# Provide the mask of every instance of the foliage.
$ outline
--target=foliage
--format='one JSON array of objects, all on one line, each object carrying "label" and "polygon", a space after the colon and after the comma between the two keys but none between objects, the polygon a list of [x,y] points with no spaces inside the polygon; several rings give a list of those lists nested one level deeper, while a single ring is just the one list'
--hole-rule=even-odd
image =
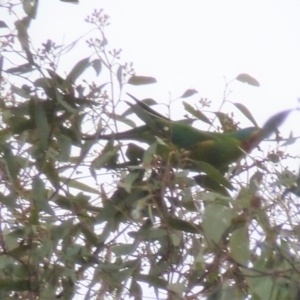
[{"label": "foliage", "polygon": [[[283,143],[289,146],[295,139],[291,136],[285,140],[277,134],[270,151],[255,151],[251,156],[234,165],[226,174],[218,174],[219,179],[207,188],[203,188],[202,174],[192,174],[187,170],[176,170],[156,155],[157,146],[161,141],[146,146],[139,143],[97,140],[97,134],[117,132],[119,128],[135,127],[131,108],[121,114],[119,110],[127,85],[137,86],[156,83],[155,78],[136,75],[131,63],[120,63],[120,50],[109,50],[107,37],[103,34],[110,18],[100,9],[85,20],[97,29],[99,38],[91,38],[85,41],[93,54],[80,60],[66,73],[58,63],[69,56],[64,47],[48,39],[36,50],[28,35],[28,27],[38,12],[38,1],[22,1],[23,16],[15,21],[15,29],[9,29],[5,21],[0,21],[1,63],[0,107],[1,111],[0,146],[1,153],[0,164],[1,177],[0,188],[1,218],[0,299],[72,299],[76,295],[82,299],[144,299],[147,293],[158,299],[284,299],[291,300],[300,298],[299,217],[299,176],[287,167],[288,160],[296,159],[279,147]],[[238,124],[230,113],[214,112],[214,118],[202,111],[211,105],[207,99],[201,98],[197,107],[189,103],[189,97],[198,95],[196,90],[188,89],[182,95],[184,107],[189,117],[186,121],[202,120],[211,130],[228,131],[238,129]],[[256,126],[255,118],[243,104],[234,102],[234,107]],[[241,74],[235,79],[259,87],[258,81],[247,74]],[[10,2],[0,5],[2,11],[17,11],[17,7]],[[83,79],[90,68],[98,77],[95,81]],[[83,139],[86,134],[95,134],[95,139],[87,141]],[[207,175],[213,172],[209,166],[202,165]],[[234,190],[224,188],[229,181]],[[225,96],[221,105],[230,103]]]}]

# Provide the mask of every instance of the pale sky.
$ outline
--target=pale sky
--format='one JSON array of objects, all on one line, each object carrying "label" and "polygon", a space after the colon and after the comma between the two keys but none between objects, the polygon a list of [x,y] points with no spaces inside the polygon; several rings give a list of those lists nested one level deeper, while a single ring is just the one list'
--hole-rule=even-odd
[{"label": "pale sky", "polygon": [[[104,8],[104,12],[110,16],[111,25],[106,30],[110,48],[123,48],[121,57],[122,61],[133,61],[137,75],[154,76],[158,81],[157,85],[129,88],[130,92],[141,97],[153,97],[159,102],[169,102],[170,96],[174,99],[181,95],[186,88],[195,88],[200,94],[194,97],[196,102],[200,97],[207,97],[218,107],[222,99],[224,87],[224,77],[229,81],[240,73],[248,73],[260,81],[261,87],[255,88],[236,82],[230,86],[233,91],[229,98],[231,101],[244,103],[253,113],[260,125],[272,114],[286,108],[295,107],[300,96],[300,20],[299,16],[300,1],[237,1],[212,0],[200,1],[110,0],[97,1],[93,0],[82,0],[78,6],[56,1],[41,1],[37,20],[31,24],[30,33],[38,36],[41,43],[50,37],[59,44],[71,42],[93,28],[82,20],[95,9]],[[82,47],[78,47],[61,66],[61,71],[67,71],[80,59],[89,54],[83,38]],[[293,125],[299,116],[290,119]],[[95,31],[89,36],[97,36]],[[229,104],[227,110],[233,109]],[[182,112],[182,106],[178,109]]]}]

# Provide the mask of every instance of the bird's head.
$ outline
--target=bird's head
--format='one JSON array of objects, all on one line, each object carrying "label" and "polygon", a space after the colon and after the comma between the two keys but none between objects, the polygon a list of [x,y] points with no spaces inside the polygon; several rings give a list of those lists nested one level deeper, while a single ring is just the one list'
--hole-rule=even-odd
[{"label": "bird's head", "polygon": [[261,130],[259,127],[246,127],[248,128],[241,129],[231,133],[231,135],[235,138],[240,142],[240,146],[244,151],[248,153],[249,152],[255,147],[257,146],[259,142],[259,138]]}]

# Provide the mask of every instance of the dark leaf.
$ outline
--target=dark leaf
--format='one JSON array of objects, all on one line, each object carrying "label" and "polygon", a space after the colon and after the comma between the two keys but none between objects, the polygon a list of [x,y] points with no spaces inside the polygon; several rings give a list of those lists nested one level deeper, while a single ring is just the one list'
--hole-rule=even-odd
[{"label": "dark leaf", "polygon": [[114,146],[112,142],[110,141],[109,141],[104,148],[102,153],[92,161],[91,166],[91,170],[103,168],[106,164],[111,164],[115,165],[120,147],[119,145]]},{"label": "dark leaf", "polygon": [[293,136],[293,132],[290,132],[290,134],[288,138],[283,140],[284,141],[286,141],[281,145],[282,147],[287,146],[293,144],[299,139],[299,137],[295,137]]},{"label": "dark leaf", "polygon": [[19,169],[16,160],[16,158],[8,145],[4,144],[2,144],[0,149],[3,154],[3,157],[5,162],[7,174],[8,174],[10,179],[11,183],[15,183],[17,179],[17,176],[19,172]]},{"label": "dark leaf", "polygon": [[81,228],[82,232],[86,238],[89,243],[95,246],[97,246],[98,242],[98,237],[96,233],[88,227],[84,225],[82,225]]},{"label": "dark leaf", "polygon": [[186,98],[198,93],[198,91],[194,89],[189,89],[185,91],[181,97],[178,98]]},{"label": "dark leaf", "polygon": [[133,252],[133,251],[136,247],[135,244],[119,244],[112,247],[111,246],[111,250],[116,256],[127,255]]},{"label": "dark leaf", "polygon": [[23,117],[11,117],[10,120],[10,127],[11,131],[15,134],[20,134],[28,130],[31,130],[36,128],[36,124],[35,124],[34,120],[25,118]]},{"label": "dark leaf", "polygon": [[59,1],[73,4],[79,4],[79,0],[61,0]]},{"label": "dark leaf", "polygon": [[0,28],[8,28],[7,24],[3,21],[1,19],[0,21]]},{"label": "dark leaf", "polygon": [[205,162],[201,161],[198,161],[194,162],[197,167],[198,168],[205,173],[210,177],[216,182],[220,184],[229,189],[233,189],[233,187],[231,184],[219,171],[209,164]]},{"label": "dark leaf", "polygon": [[225,187],[221,185],[210,177],[206,175],[202,174],[199,174],[193,177],[193,178],[196,182],[199,185],[205,189],[211,191],[221,194],[225,196],[230,196],[230,195]]},{"label": "dark leaf", "polygon": [[95,59],[91,62],[91,66],[95,69],[97,76],[100,74],[102,63],[101,65],[101,60],[99,59]]},{"label": "dark leaf", "polygon": [[167,286],[168,282],[166,280],[162,279],[157,276],[150,275],[138,274],[136,277],[137,280],[140,281],[141,281],[158,288],[165,289]]},{"label": "dark leaf", "polygon": [[30,24],[31,18],[27,16],[20,20],[17,20],[15,23],[16,28],[18,33],[18,38],[23,50],[28,49],[29,49],[29,42],[27,29],[28,29]]},{"label": "dark leaf", "polygon": [[29,281],[31,280],[14,280],[11,278],[4,278],[0,279],[0,286],[1,286],[0,290],[3,291],[10,291],[8,292],[16,291],[14,292],[20,291],[18,292],[25,291],[30,291],[32,287],[32,282]]},{"label": "dark leaf", "polygon": [[121,87],[123,82],[123,67],[121,64],[118,68],[117,73],[117,79],[119,83],[120,88]]},{"label": "dark leaf", "polygon": [[46,191],[44,183],[37,175],[33,180],[32,189],[32,195],[38,206],[38,208],[47,213],[51,215],[55,215],[54,211],[53,210],[50,206],[46,197]]},{"label": "dark leaf", "polygon": [[28,98],[30,94],[30,91],[26,90],[27,89],[20,88],[14,85],[12,85],[11,88],[12,92],[17,95],[19,95],[19,96],[24,98]]},{"label": "dark leaf", "polygon": [[262,128],[260,135],[260,139],[264,139],[268,137],[275,132],[276,132],[277,128],[283,123],[288,116],[293,110],[294,109],[291,109],[287,110],[280,112],[269,118]]},{"label": "dark leaf", "polygon": [[243,105],[244,104],[238,103],[233,103],[244,115],[246,117],[257,127],[258,127],[258,125],[251,113],[248,109],[248,108]]},{"label": "dark leaf", "polygon": [[[148,106],[154,105],[158,103],[153,99],[149,98],[139,101],[142,102]],[[135,113],[133,107],[132,109],[132,104],[128,104],[130,105],[130,108],[123,112],[121,116],[124,117],[133,113]],[[148,107],[146,110],[145,108],[145,110],[150,112],[155,115],[157,114],[156,111],[152,110],[153,109]]]},{"label": "dark leaf", "polygon": [[[52,79],[53,83],[52,87],[53,86],[56,86],[65,93],[73,95],[74,94],[74,90],[72,86],[72,82],[63,78],[51,69],[47,69],[48,72]],[[58,91],[56,88],[54,93],[54,90],[53,93],[52,97],[56,94],[57,99],[59,102],[61,98],[62,100],[62,97],[58,95]],[[60,98],[60,99],[57,98],[61,97]]]},{"label": "dark leaf", "polygon": [[47,178],[51,183],[55,189],[59,188],[60,181],[58,173],[55,167],[55,162],[52,160],[48,160],[50,161],[44,162],[42,171],[46,176]]},{"label": "dark leaf", "polygon": [[186,111],[190,113],[198,119],[206,123],[211,124],[210,120],[201,112],[198,110],[197,110],[189,104],[187,102],[183,101],[183,104]]},{"label": "dark leaf", "polygon": [[69,188],[74,188],[84,192],[93,193],[98,195],[99,194],[99,190],[94,188],[89,185],[74,179],[70,179],[65,177],[60,177],[61,182],[65,183],[68,187]]},{"label": "dark leaf", "polygon": [[37,101],[35,101],[34,106],[34,116],[38,133],[43,149],[46,150],[48,149],[50,129],[49,126],[46,113],[41,102]]},{"label": "dark leaf", "polygon": [[202,229],[198,226],[200,225],[196,225],[187,221],[182,220],[180,219],[169,217],[167,220],[167,224],[171,226],[174,229],[186,232],[195,233],[201,233],[202,231]]},{"label": "dark leaf", "polygon": [[90,58],[88,57],[81,60],[76,64],[68,75],[66,79],[68,81],[71,83],[75,83],[75,82],[80,75],[92,64],[89,62]]},{"label": "dark leaf", "polygon": [[31,63],[28,63],[21,65],[17,67],[10,68],[6,70],[7,73],[16,74],[22,74],[33,71],[34,69],[34,68]]}]

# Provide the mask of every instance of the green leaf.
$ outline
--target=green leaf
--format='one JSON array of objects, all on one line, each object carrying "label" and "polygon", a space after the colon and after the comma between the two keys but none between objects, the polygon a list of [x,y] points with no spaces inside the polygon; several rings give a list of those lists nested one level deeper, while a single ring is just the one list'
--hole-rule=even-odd
[{"label": "green leaf", "polygon": [[[230,280],[224,280],[222,283],[221,292],[222,294],[220,298],[219,298],[220,300],[235,299],[245,299],[243,292],[239,287],[240,286],[234,286],[232,285]],[[207,299],[207,300],[211,299],[210,300],[214,298],[212,294],[212,297]],[[255,300],[253,297],[252,300]]]},{"label": "green leaf", "polygon": [[91,169],[99,169],[105,166],[106,164],[111,162],[114,166],[116,164],[117,156],[118,155],[117,152],[119,151],[120,147],[120,145],[116,145],[116,146],[113,145],[113,141],[109,141],[104,148],[101,154],[92,161],[91,165]]},{"label": "green leaf", "polygon": [[140,175],[140,172],[138,171],[131,171],[120,183],[119,181],[119,186],[123,187],[129,194],[130,192],[133,184]]},{"label": "green leaf", "polygon": [[164,228],[153,228],[155,229],[151,229],[148,234],[148,238],[152,240],[158,240],[162,238],[166,238],[169,234],[169,232]]},{"label": "green leaf", "polygon": [[239,263],[245,266],[247,265],[251,255],[251,252],[249,248],[250,247],[249,242],[248,229],[245,225],[243,227],[236,230],[231,234],[229,246],[230,246],[230,252],[231,258],[232,258]]},{"label": "green leaf", "polygon": [[64,100],[62,95],[56,88],[55,90],[55,94],[56,98],[61,105],[69,112],[73,114],[77,114],[77,110],[69,104]]},{"label": "green leaf", "polygon": [[19,95],[19,96],[24,98],[28,98],[30,94],[30,91],[26,89],[20,88],[14,85],[11,86],[11,91],[15,94]]},{"label": "green leaf", "polygon": [[99,195],[99,190],[94,188],[90,185],[88,185],[80,181],[77,181],[77,180],[64,177],[60,177],[61,182],[65,183],[69,188],[73,188],[77,189],[81,191],[95,194]]},{"label": "green leaf", "polygon": [[18,292],[25,291],[29,291],[33,288],[32,283],[30,280],[14,280],[10,278],[5,279],[5,278],[1,279],[0,280],[0,290],[5,291],[10,291],[8,292],[16,291],[14,292],[20,291]]},{"label": "green leaf", "polygon": [[230,196],[229,192],[227,190],[224,186],[221,185],[211,177],[207,176],[209,175],[201,174],[199,174],[193,177],[193,178],[197,184],[204,188],[206,190],[213,191],[225,196]]},{"label": "green leaf", "polygon": [[203,220],[202,227],[203,225],[204,234],[207,241],[213,248],[220,242],[222,236],[226,229],[230,226],[233,215],[233,212],[226,206],[220,205],[213,203],[208,203],[204,211]]},{"label": "green leaf", "polygon": [[185,291],[186,293],[187,287],[184,283],[183,283],[177,282],[179,283],[170,283],[167,285],[167,289],[175,293],[175,294],[182,295]]},{"label": "green leaf", "polygon": [[33,19],[37,18],[36,17],[38,6],[38,0],[23,0],[23,9],[27,16]]},{"label": "green leaf", "polygon": [[20,134],[28,130],[31,130],[36,128],[36,122],[35,124],[34,120],[20,117],[11,117],[9,121],[11,131],[15,134]]},{"label": "green leaf", "polygon": [[201,233],[202,231],[202,230],[199,225],[196,225],[187,221],[182,220],[177,218],[168,217],[167,220],[167,224],[173,228],[174,229],[186,232],[195,233]]},{"label": "green leaf", "polygon": [[82,232],[86,238],[86,239],[90,244],[94,246],[98,246],[98,243],[99,239],[96,233],[92,230],[94,228],[91,228],[85,225],[86,223],[86,220],[80,227],[80,228]]},{"label": "green leaf", "polygon": [[111,251],[117,256],[126,255],[130,254],[136,248],[135,244],[119,244],[111,247]]},{"label": "green leaf", "polygon": [[17,166],[15,155],[14,157],[13,153],[8,145],[4,144],[2,144],[0,149],[3,154],[3,157],[5,161],[7,173],[8,173],[10,180],[11,183],[14,183],[17,178],[19,171],[18,164]]},{"label": "green leaf", "polygon": [[142,76],[138,76],[134,75],[128,80],[128,84],[135,85],[144,85],[156,83],[157,81],[154,77]]},{"label": "green leaf", "polygon": [[142,162],[143,160],[143,165],[145,168],[149,168],[151,167],[151,163],[153,160],[154,155],[156,154],[157,148],[157,143],[154,143],[150,145],[148,149],[144,151],[143,157]]},{"label": "green leaf", "polygon": [[[68,149],[69,146],[72,146],[68,144],[70,143],[80,147],[82,146],[81,141],[81,137],[76,126],[69,128],[63,126],[59,126],[60,132],[61,132],[61,136],[64,140],[64,145],[61,146],[65,147],[65,152],[66,154],[69,150]],[[61,150],[63,150],[62,148]],[[62,152],[61,154],[63,154]]]},{"label": "green leaf", "polygon": [[48,122],[46,113],[41,102],[36,99],[38,101],[35,101],[34,106],[34,116],[39,137],[40,138],[41,144],[44,150],[47,150],[48,148],[50,136],[50,130]]},{"label": "green leaf", "polygon": [[257,127],[259,127],[257,123],[251,113],[248,109],[248,108],[243,105],[244,104],[238,103],[233,103],[244,115],[247,118]]},{"label": "green leaf", "polygon": [[[113,118],[117,121],[121,122],[131,127],[136,127],[136,125],[134,121],[132,119],[128,118],[125,117],[125,113],[121,114],[123,115],[113,114],[108,114],[108,116]],[[130,114],[129,112],[128,114]],[[132,111],[131,112],[132,114]]]},{"label": "green leaf", "polygon": [[143,298],[143,290],[141,286],[138,282],[134,280],[134,276],[132,282],[131,280],[130,291],[129,289],[130,294],[129,296],[134,298],[134,300],[139,300]]},{"label": "green leaf", "polygon": [[187,98],[192,96],[193,95],[198,93],[198,91],[194,89],[189,89],[185,91],[181,97],[178,98]]},{"label": "green leaf", "polygon": [[35,176],[33,180],[32,187],[32,194],[33,198],[36,202],[37,205],[39,209],[53,216],[55,215],[55,213],[51,207],[48,202],[48,200],[46,197],[46,191],[44,183],[38,176]]},{"label": "green leaf", "polygon": [[195,166],[208,175],[211,179],[229,189],[233,189],[233,187],[229,181],[222,175],[220,171],[219,171],[209,164],[205,162],[201,161],[194,161]]},{"label": "green leaf", "polygon": [[7,195],[7,196],[1,193],[0,194],[0,203],[2,203],[6,208],[7,210],[7,208],[11,209],[15,209],[19,207],[19,203],[18,205],[16,198],[12,195]]},{"label": "green leaf", "polygon": [[60,184],[58,173],[55,167],[55,160],[51,160],[53,159],[46,161],[43,164],[42,170],[45,175],[47,178],[51,183],[55,189],[58,189]]},{"label": "green leaf", "polygon": [[60,150],[59,160],[62,161],[69,161],[69,160],[71,153],[72,139],[69,137],[65,135],[59,135],[58,137],[57,135],[57,140]]},{"label": "green leaf", "polygon": [[183,100],[183,104],[186,111],[190,113],[198,119],[206,123],[211,124],[211,122],[203,113],[198,110],[197,110],[192,106],[186,102],[184,101]]},{"label": "green leaf", "polygon": [[236,80],[240,81],[241,82],[246,83],[250,85],[259,87],[260,85],[258,81],[254,78],[248,74],[242,73],[243,74],[239,74],[236,78]]},{"label": "green leaf", "polygon": [[[152,115],[152,110],[153,109],[142,102],[139,103],[141,104],[131,104],[130,102],[124,101],[130,106],[131,106],[132,111],[144,122],[146,123],[147,127],[148,127],[154,132],[156,132],[159,127],[160,127],[156,119],[152,116],[154,113],[155,117],[157,115],[155,111],[154,112]],[[164,118],[163,115],[162,118]]]},{"label": "green leaf", "polygon": [[166,280],[162,279],[157,276],[147,275],[142,274],[138,274],[136,277],[137,280],[140,281],[144,282],[150,285],[158,288],[165,289],[167,287],[168,283]]},{"label": "green leaf", "polygon": [[[135,111],[135,109],[131,103],[130,104],[129,103],[130,107],[131,108],[129,108],[125,111],[123,112],[121,116],[124,117],[133,113],[137,113]],[[140,101],[149,106],[157,104],[157,103],[154,99],[148,98],[146,99],[144,99]],[[155,111],[151,111],[153,109],[151,108],[150,108],[150,113],[154,113],[152,114],[156,115],[156,112]],[[135,107],[139,105],[134,105]],[[144,109],[147,111],[149,111],[149,110]]]},{"label": "green leaf", "polygon": [[90,56],[79,61],[73,68],[68,75],[66,79],[68,81],[72,83],[76,83],[75,82],[80,75],[90,66],[91,66],[91,63],[89,62],[90,58]]},{"label": "green leaf", "polygon": [[249,286],[251,291],[260,297],[256,299],[279,299],[271,296],[275,294],[276,285],[274,283],[271,276],[261,276],[262,272],[267,272],[267,270],[263,270],[257,271],[254,269],[247,268],[243,268],[241,267],[240,269],[244,275],[245,280]]}]

